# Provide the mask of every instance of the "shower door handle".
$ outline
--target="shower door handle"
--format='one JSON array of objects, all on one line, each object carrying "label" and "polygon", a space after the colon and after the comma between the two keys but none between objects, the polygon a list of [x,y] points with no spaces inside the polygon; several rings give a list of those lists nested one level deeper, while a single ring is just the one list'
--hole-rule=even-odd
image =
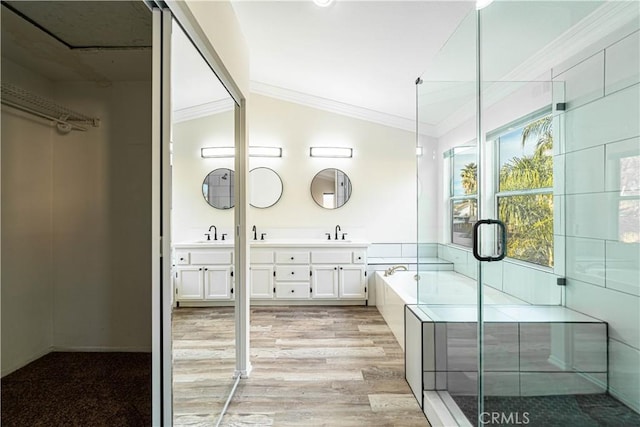
[{"label": "shower door handle", "polygon": [[[475,223],[473,229],[473,254],[476,259],[480,261],[499,261],[506,257],[506,226],[502,221],[493,219],[487,219],[483,220],[480,220]],[[478,240],[479,228],[484,224],[494,224],[498,226],[500,230],[500,241],[499,252],[497,256],[482,256],[479,251],[479,238]]]}]

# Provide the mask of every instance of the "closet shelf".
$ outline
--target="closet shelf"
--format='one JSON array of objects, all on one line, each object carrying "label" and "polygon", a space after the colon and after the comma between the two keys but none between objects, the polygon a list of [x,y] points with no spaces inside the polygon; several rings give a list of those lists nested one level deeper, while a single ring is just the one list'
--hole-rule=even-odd
[{"label": "closet shelf", "polygon": [[90,125],[94,127],[99,127],[99,119],[82,114],[60,105],[51,100],[31,93],[31,92],[9,83],[3,82],[1,85],[1,103],[9,106],[56,122],[59,130],[64,133],[68,132],[73,129],[85,131],[88,129],[79,124]]}]

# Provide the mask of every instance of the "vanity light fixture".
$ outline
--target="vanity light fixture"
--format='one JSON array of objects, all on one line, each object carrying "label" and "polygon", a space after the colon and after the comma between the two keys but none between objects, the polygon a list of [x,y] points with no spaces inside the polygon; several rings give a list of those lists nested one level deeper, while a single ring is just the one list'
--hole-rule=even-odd
[{"label": "vanity light fixture", "polygon": [[[233,158],[235,155],[235,147],[206,147],[201,149],[201,157],[206,158]],[[253,147],[249,146],[249,157],[282,157],[282,147],[269,147],[261,146]]]},{"label": "vanity light fixture", "polygon": [[254,146],[249,146],[249,157],[282,157],[282,147]]},{"label": "vanity light fixture", "polygon": [[319,157],[342,158],[352,158],[353,154],[353,148],[333,147],[310,147],[310,157]]},{"label": "vanity light fixture", "polygon": [[217,158],[234,157],[235,153],[235,147],[206,147],[201,149],[201,157],[206,158]]}]

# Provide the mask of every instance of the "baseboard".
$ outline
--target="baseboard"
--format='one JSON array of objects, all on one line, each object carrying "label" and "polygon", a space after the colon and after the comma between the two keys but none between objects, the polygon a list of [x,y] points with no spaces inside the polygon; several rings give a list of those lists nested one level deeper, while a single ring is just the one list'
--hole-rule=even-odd
[{"label": "baseboard", "polygon": [[21,368],[53,351],[54,351],[53,347],[48,347],[37,352],[33,354],[27,358],[23,361],[16,364],[6,369],[3,367],[1,374],[2,378],[3,377]]},{"label": "baseboard", "polygon": [[89,346],[54,346],[51,351],[64,352],[140,352],[151,353],[153,349],[149,346],[135,347],[121,347]]}]

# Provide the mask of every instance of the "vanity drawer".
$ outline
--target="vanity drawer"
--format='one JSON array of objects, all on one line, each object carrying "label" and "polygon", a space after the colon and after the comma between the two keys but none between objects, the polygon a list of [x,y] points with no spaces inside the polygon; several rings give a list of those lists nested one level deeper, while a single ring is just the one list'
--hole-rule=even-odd
[{"label": "vanity drawer", "polygon": [[176,265],[188,265],[190,262],[190,253],[186,251],[176,251],[175,254],[175,261]]},{"label": "vanity drawer", "polygon": [[276,274],[275,276],[277,281],[296,281],[309,280],[310,274],[310,270],[308,266],[276,266],[275,270]]},{"label": "vanity drawer", "polygon": [[233,253],[230,251],[192,251],[190,254],[190,264],[195,265],[226,264],[231,264],[233,261]]},{"label": "vanity drawer", "polygon": [[251,250],[250,255],[250,260],[251,264],[273,264],[274,260],[274,251],[255,250]]},{"label": "vanity drawer", "polygon": [[281,264],[309,264],[310,259],[309,252],[295,251],[277,251],[275,257],[276,255],[276,263]]},{"label": "vanity drawer", "polygon": [[344,264],[352,262],[352,257],[351,252],[347,251],[333,251],[329,252],[325,251],[315,251],[311,253],[311,257],[312,263],[337,264]]},{"label": "vanity drawer", "polygon": [[353,261],[351,261],[355,264],[364,264],[366,261],[366,251],[353,251]]},{"label": "vanity drawer", "polygon": [[288,283],[282,284],[280,283],[276,285],[276,298],[291,299],[306,299],[310,298],[310,288],[309,283]]}]

